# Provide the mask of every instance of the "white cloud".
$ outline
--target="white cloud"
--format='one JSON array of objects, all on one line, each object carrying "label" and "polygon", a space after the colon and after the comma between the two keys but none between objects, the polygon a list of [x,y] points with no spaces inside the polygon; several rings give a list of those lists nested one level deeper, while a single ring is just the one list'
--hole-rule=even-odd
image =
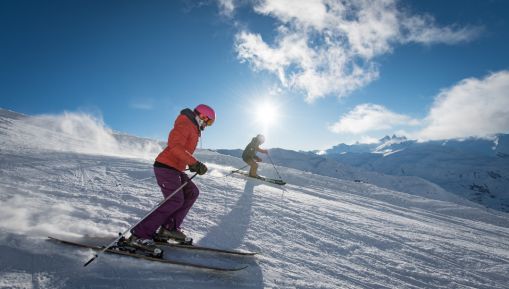
[{"label": "white cloud", "polygon": [[370,104],[362,104],[357,106],[351,111],[340,118],[340,120],[329,127],[332,132],[339,133],[350,133],[357,134],[366,133],[372,131],[378,131],[392,129],[396,126],[407,125],[418,125],[419,121],[404,115],[395,113],[380,105]]},{"label": "white cloud", "polygon": [[[441,43],[452,44],[470,40],[478,35],[480,29],[450,26],[438,27],[430,15],[411,15],[398,9],[396,0],[349,0],[345,1],[329,0],[262,0],[253,2],[255,13],[272,17],[279,25],[275,39],[272,44],[267,43],[261,35],[244,30],[237,33],[235,45],[238,57],[242,61],[249,62],[256,70],[266,70],[276,75],[283,86],[305,91],[307,102],[330,95],[344,96],[357,89],[366,85],[378,77],[378,70],[374,58],[392,51],[395,45],[413,42],[425,44]],[[225,6],[224,1],[220,1],[220,5]]]},{"label": "white cloud", "polygon": [[448,26],[444,27],[439,27],[435,25],[434,18],[428,15],[423,16],[415,16],[404,18],[401,24],[402,28],[402,36],[400,40],[404,43],[409,42],[413,42],[425,44],[441,43],[448,44],[454,44],[462,42],[467,42],[477,37],[482,32],[482,27],[459,27],[457,28]]},{"label": "white cloud", "polygon": [[327,8],[322,0],[281,0],[277,1],[260,1],[257,6],[253,7],[258,14],[271,15],[285,23],[299,22],[302,26],[310,26],[320,30],[325,27],[327,19]]},{"label": "white cloud", "polygon": [[459,138],[471,136],[485,136],[497,133],[505,133],[509,132],[509,71],[505,70],[489,75],[483,79],[469,78],[463,80],[451,88],[442,91],[437,97],[426,119],[427,126],[417,134],[422,139],[442,139]]},{"label": "white cloud", "polygon": [[218,4],[223,15],[231,16],[233,13],[236,7],[235,6],[235,0],[218,0]]},{"label": "white cloud", "polygon": [[368,136],[362,136],[359,141],[359,143],[364,144],[375,144],[380,142],[379,138]]},{"label": "white cloud", "polygon": [[[406,115],[395,113],[381,105],[369,104],[362,104],[357,106],[352,110],[344,115],[335,123],[328,128],[333,132],[340,133],[361,134],[386,130],[390,133],[394,133],[422,140],[438,140],[471,137],[484,137],[499,133],[509,133],[509,71],[505,70],[489,75],[483,79],[467,78],[450,88],[442,90],[437,96],[426,117],[420,120],[412,118]],[[404,130],[405,127],[413,130]]]}]

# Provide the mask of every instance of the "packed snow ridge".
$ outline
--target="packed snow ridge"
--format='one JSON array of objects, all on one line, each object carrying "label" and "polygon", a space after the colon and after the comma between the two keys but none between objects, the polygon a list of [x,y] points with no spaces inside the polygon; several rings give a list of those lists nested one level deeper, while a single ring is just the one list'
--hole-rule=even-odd
[{"label": "packed snow ridge", "polygon": [[[296,156],[292,165],[304,165],[308,161],[319,167],[328,165],[338,172],[334,177],[304,171],[277,164],[277,169],[288,185],[278,186],[228,173],[244,165],[241,159],[208,150],[199,150],[195,156],[207,164],[211,171],[194,179],[202,192],[184,223],[185,230],[201,245],[261,252],[257,257],[228,257],[215,254],[188,252],[176,249],[165,251],[167,257],[207,264],[247,264],[249,268],[233,273],[220,273],[161,264],[118,256],[104,255],[85,269],[82,264],[92,256],[92,251],[65,246],[48,241],[47,235],[76,240],[94,237],[111,237],[129,227],[161,200],[161,195],[153,177],[152,162],[161,147],[159,142],[115,133],[94,117],[78,114],[66,114],[54,116],[29,117],[0,109],[0,288],[323,288],[507,288],[509,267],[509,217],[507,213],[488,209],[468,201],[419,178],[368,172],[350,166],[345,171],[312,153],[307,160]],[[269,163],[261,164],[260,174],[275,178],[274,167]],[[418,192],[407,192],[385,188],[396,184]],[[282,154],[290,161],[294,153],[273,151],[274,155]],[[430,198],[425,192],[433,189]]]}]

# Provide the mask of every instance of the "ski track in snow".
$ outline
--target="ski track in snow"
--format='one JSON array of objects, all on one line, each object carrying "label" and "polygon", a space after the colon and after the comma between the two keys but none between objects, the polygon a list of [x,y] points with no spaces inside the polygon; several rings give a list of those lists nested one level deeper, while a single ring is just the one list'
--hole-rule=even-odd
[{"label": "ski track in snow", "polygon": [[[288,184],[283,187],[249,179],[237,174],[227,175],[233,169],[244,165],[240,159],[205,150],[197,151],[197,157],[209,166],[209,173],[194,179],[201,190],[200,196],[184,222],[184,229],[200,245],[260,252],[256,257],[234,257],[174,249],[166,251],[166,256],[178,259],[217,265],[250,265],[247,269],[237,272],[223,273],[155,263],[106,254],[87,267],[82,266],[92,255],[92,251],[50,242],[45,237],[49,235],[69,239],[91,236],[108,238],[129,227],[161,200],[161,194],[153,177],[152,160],[120,158],[25,147],[17,152],[14,139],[3,139],[9,146],[0,148],[0,288],[406,288],[509,288],[509,217],[504,213],[442,201],[427,199],[366,184],[316,175],[282,167],[277,168]],[[262,164],[259,172],[263,175],[274,177],[272,165]]]}]

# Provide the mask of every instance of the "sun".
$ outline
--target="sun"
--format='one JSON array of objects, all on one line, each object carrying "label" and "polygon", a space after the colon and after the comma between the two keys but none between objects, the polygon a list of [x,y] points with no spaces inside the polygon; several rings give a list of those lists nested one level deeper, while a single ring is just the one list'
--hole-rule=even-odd
[{"label": "sun", "polygon": [[260,104],[258,104],[256,111],[256,121],[262,125],[264,129],[268,129],[269,127],[273,125],[277,122],[278,114],[278,109],[276,105],[272,102],[270,101],[265,101]]}]

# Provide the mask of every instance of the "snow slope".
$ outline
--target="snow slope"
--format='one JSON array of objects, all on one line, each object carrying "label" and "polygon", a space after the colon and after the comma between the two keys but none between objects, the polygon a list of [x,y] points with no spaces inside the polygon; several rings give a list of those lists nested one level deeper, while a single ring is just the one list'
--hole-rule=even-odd
[{"label": "snow slope", "polygon": [[[270,149],[271,159],[263,154],[259,154],[265,163],[269,163],[273,162],[291,168],[316,174],[340,179],[372,184],[386,189],[399,191],[421,197],[437,200],[452,202],[463,205],[476,207],[480,207],[480,205],[445,190],[441,187],[431,182],[416,176],[397,176],[358,168],[354,165],[349,165],[338,161],[331,157],[320,155],[310,152],[299,152],[281,149]],[[233,150],[219,149],[217,152],[233,156],[240,157],[243,150]],[[371,154],[364,155],[371,157]]]},{"label": "snow slope", "polygon": [[[48,242],[45,237],[49,235],[75,239],[90,236],[108,237],[127,228],[162,198],[152,176],[150,149],[133,156],[135,147],[148,148],[146,140],[129,138],[124,152],[111,131],[89,122],[96,132],[103,130],[112,137],[107,145],[67,132],[52,129],[43,121],[27,123],[27,117],[18,118],[0,110],[0,288],[366,288],[506,288],[509,281],[509,214],[416,196],[363,183],[322,176],[284,167],[277,168],[288,184],[283,187],[267,184],[237,175],[226,176],[230,170],[244,165],[240,159],[206,150],[197,151],[197,156],[209,166],[210,172],[195,179],[201,190],[201,195],[184,223],[185,229],[198,243],[223,248],[234,248],[262,252],[259,256],[252,258],[229,257],[172,250],[166,252],[167,256],[211,264],[248,264],[248,269],[233,273],[219,273],[153,263],[105,254],[85,269],[82,264],[92,256],[93,252]],[[272,165],[262,164],[260,174],[274,176]],[[56,116],[51,120],[58,122],[62,116]],[[78,144],[80,140],[77,152],[71,144]]]},{"label": "snow slope", "polygon": [[[271,149],[272,160],[277,164],[323,175],[344,179],[356,180],[366,182],[390,189],[439,200],[453,201],[461,204],[476,203],[489,208],[509,212],[509,135],[499,134],[490,139],[473,138],[457,140],[420,142],[396,136],[382,138],[377,144],[357,144],[349,145],[341,144],[322,152],[299,152],[280,149]],[[241,150],[218,150],[218,152],[235,156],[241,156]]]}]

